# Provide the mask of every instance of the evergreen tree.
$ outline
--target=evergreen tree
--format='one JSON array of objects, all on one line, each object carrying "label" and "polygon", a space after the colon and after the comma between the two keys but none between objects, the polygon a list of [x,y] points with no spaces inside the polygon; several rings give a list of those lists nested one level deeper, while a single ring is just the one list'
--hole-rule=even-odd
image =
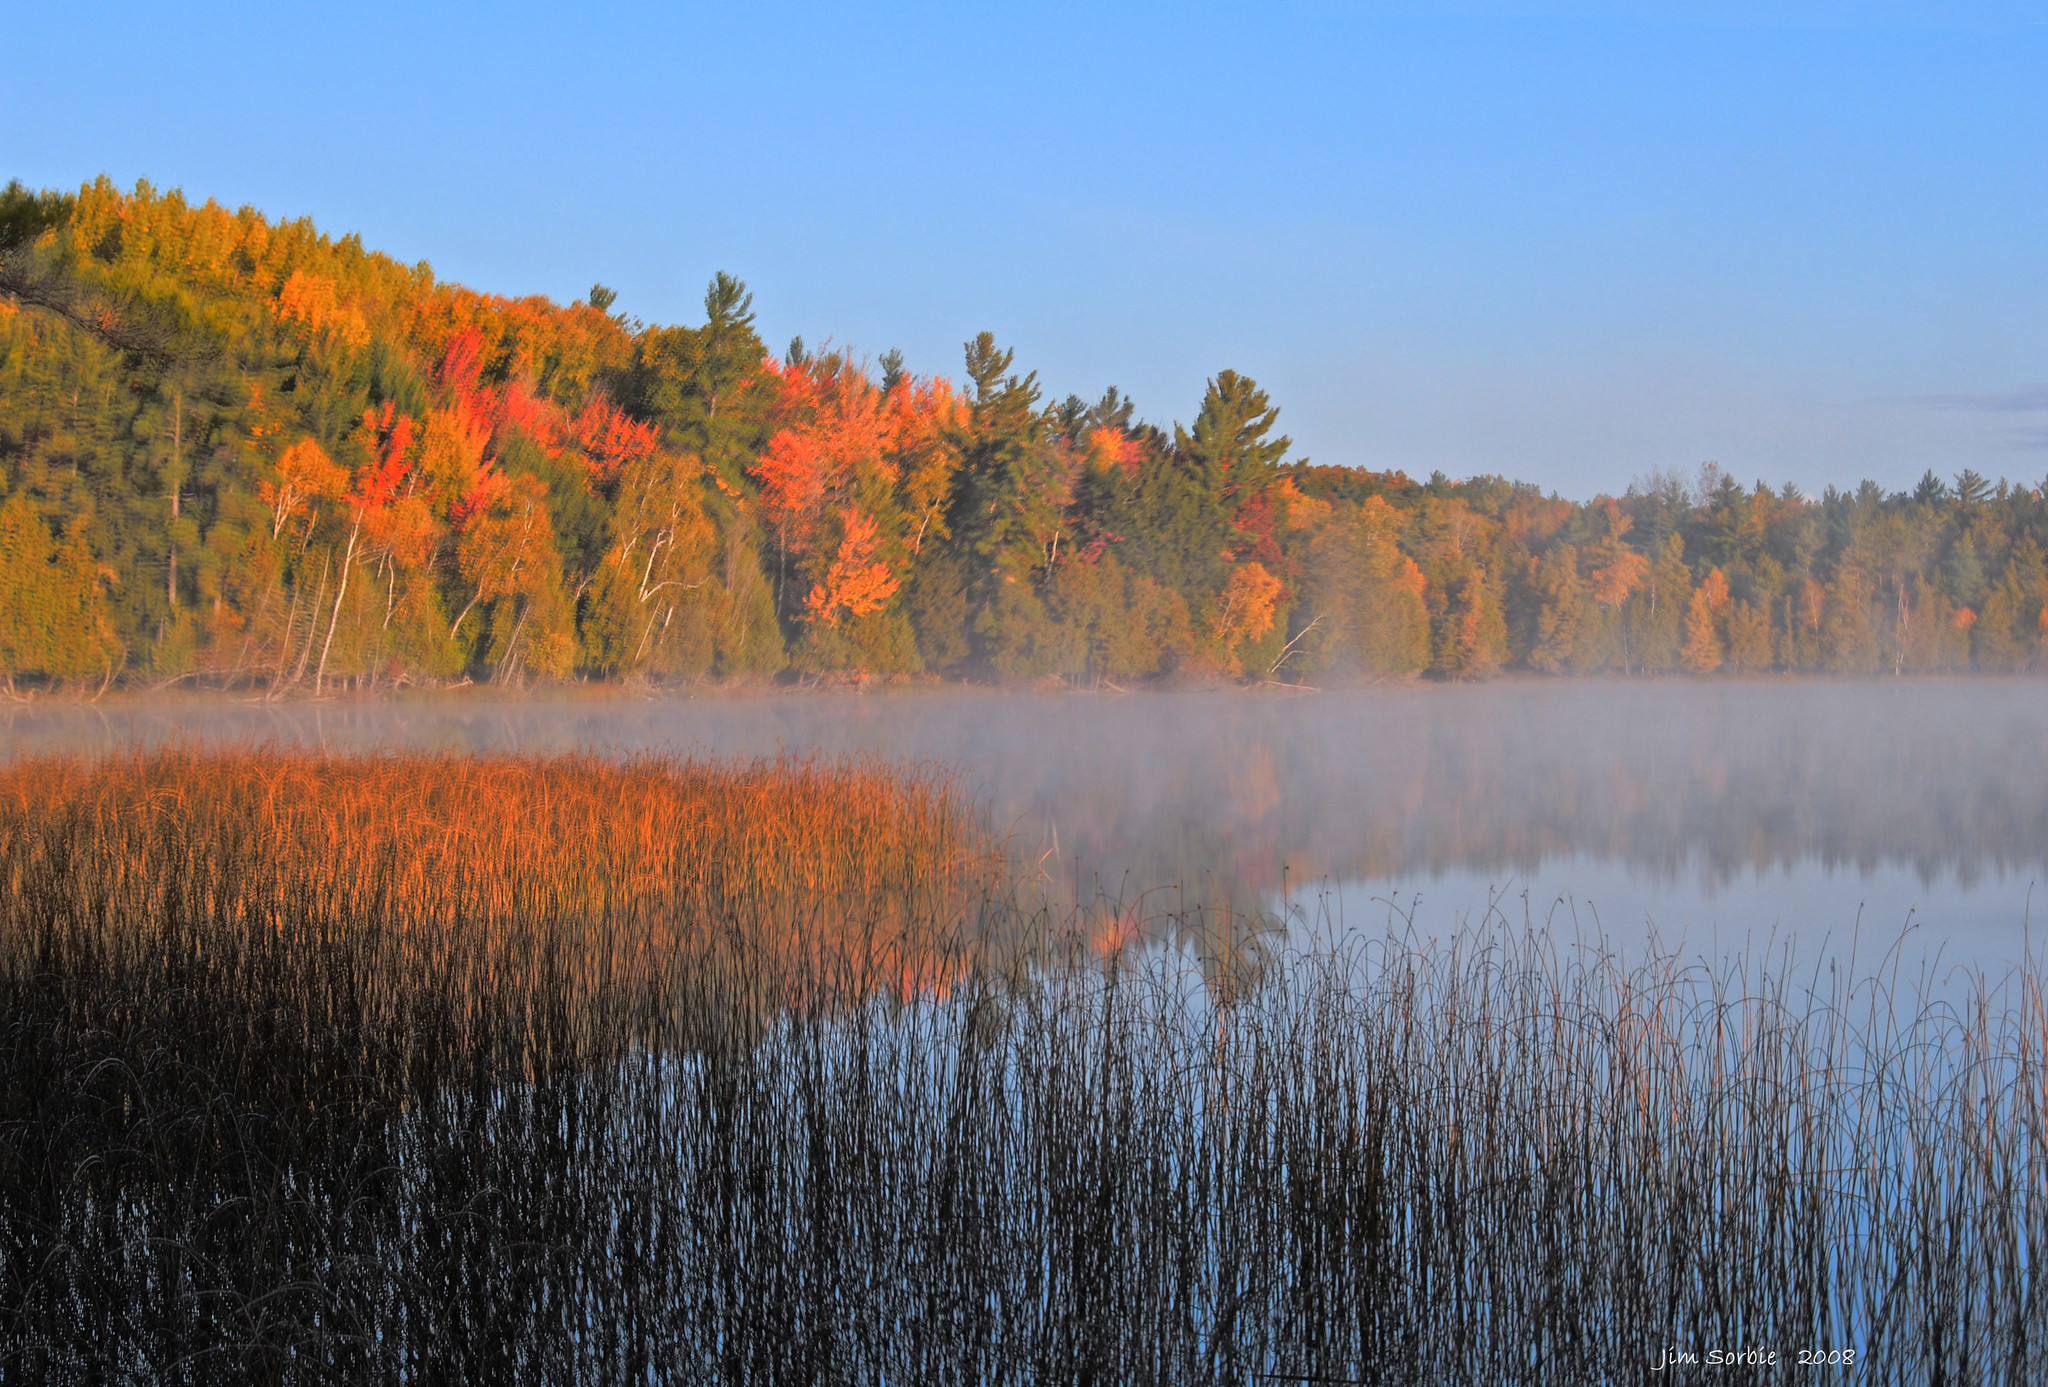
[{"label": "evergreen tree", "polygon": [[[959,593],[974,656],[1000,676],[1013,677],[1052,671],[1058,662],[1050,644],[1050,621],[1036,589],[1053,564],[1070,494],[1066,462],[1038,407],[1040,393],[1034,372],[1020,376],[1011,371],[1015,353],[998,348],[991,333],[983,332],[964,346],[969,389],[968,412],[958,444],[960,461],[948,510],[949,548],[958,566]],[[918,604],[941,624],[951,613],[929,597]],[[952,638],[934,633],[941,647],[950,647]]]}]

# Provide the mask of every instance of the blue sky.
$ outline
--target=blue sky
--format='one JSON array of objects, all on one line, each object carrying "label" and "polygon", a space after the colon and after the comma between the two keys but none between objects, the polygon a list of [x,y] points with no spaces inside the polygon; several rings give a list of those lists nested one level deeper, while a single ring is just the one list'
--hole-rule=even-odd
[{"label": "blue sky", "polygon": [[2048,470],[2048,3],[1530,3],[1292,5],[299,7],[19,6],[0,30],[0,177],[70,187],[102,172],[317,222],[483,290],[574,298],[599,279],[646,321],[697,321],[705,280],[725,268],[750,282],[765,337],[905,351],[914,370],[958,375],[962,340],[987,327],[1058,395],[1118,385],[1159,423],[1192,416],[1207,376],[1231,366],[1267,385],[1299,450],[1321,462],[1512,475],[1579,498],[1712,459],[1745,481],[1907,485],[1929,466],[2039,481]]}]

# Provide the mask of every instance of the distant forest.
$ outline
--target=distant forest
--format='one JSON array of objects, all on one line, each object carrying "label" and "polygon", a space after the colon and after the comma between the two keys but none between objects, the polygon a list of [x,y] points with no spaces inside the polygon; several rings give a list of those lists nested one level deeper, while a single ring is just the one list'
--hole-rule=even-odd
[{"label": "distant forest", "polygon": [[1712,467],[1577,504],[1500,476],[1423,480],[1293,459],[1270,399],[1251,378],[1219,370],[1186,428],[1142,423],[1119,392],[1053,401],[988,333],[967,344],[961,380],[907,373],[902,358],[764,345],[742,283],[717,275],[698,326],[642,325],[600,285],[575,304],[481,294],[297,222],[100,180],[71,195],[9,187],[0,200],[0,669],[7,689],[181,681],[288,692],[493,681],[932,677],[1119,685],[1170,677],[1297,683],[1417,675],[1467,680],[1514,668],[1550,673],[2031,670],[2048,656],[2048,511],[2039,488],[1929,472],[1911,493],[1746,487]]}]

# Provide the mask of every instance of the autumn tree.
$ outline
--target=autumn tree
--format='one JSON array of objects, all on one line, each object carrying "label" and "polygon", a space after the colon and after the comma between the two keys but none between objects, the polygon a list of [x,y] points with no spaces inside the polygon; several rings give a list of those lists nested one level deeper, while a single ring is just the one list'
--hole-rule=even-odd
[{"label": "autumn tree", "polygon": [[820,672],[893,674],[917,671],[922,667],[900,589],[928,541],[939,546],[951,535],[943,512],[958,459],[956,436],[965,418],[949,384],[897,375],[886,391],[838,353],[823,353],[780,368],[784,381],[777,429],[751,469],[774,546],[778,606],[796,637],[798,666]]},{"label": "autumn tree", "polygon": [[1304,627],[1309,653],[1306,666],[1313,670],[1350,671],[1373,677],[1417,673],[1429,664],[1429,619],[1422,571],[1400,547],[1401,516],[1384,497],[1371,496],[1361,505],[1345,505],[1321,526],[1310,548],[1308,595],[1305,606],[1311,624]]},{"label": "autumn tree", "polygon": [[1684,640],[1683,623],[1694,591],[1691,570],[1686,562],[1683,536],[1674,530],[1648,556],[1642,582],[1626,603],[1624,617],[1634,668],[1640,671],[1659,672],[1679,668]]},{"label": "autumn tree", "polygon": [[1774,658],[1769,609],[1748,601],[1734,601],[1728,610],[1725,619],[1727,635],[1726,656],[1727,667],[1736,673],[1752,673],[1770,668]]},{"label": "autumn tree", "polygon": [[2048,563],[2044,563],[2042,546],[2028,534],[2011,545],[1999,579],[1988,587],[1972,632],[1972,650],[1979,665],[1991,671],[2018,671],[2042,664],[2048,631]]},{"label": "autumn tree", "polygon": [[1424,592],[1431,620],[1431,671],[1448,679],[1485,678],[1496,672],[1506,658],[1506,617],[1489,568],[1498,535],[1498,523],[1447,485],[1441,494],[1427,494],[1421,499],[1411,539],[1415,559],[1425,578]]},{"label": "autumn tree", "polygon": [[575,654],[569,607],[561,588],[559,561],[543,485],[532,476],[492,474],[467,499],[460,513],[456,555],[459,572],[471,595],[450,626],[450,639],[458,639],[472,612],[478,613],[477,634],[471,644],[475,660],[499,679],[515,678],[523,669],[557,678],[570,672]]},{"label": "autumn tree", "polygon": [[1693,673],[1708,673],[1720,668],[1725,656],[1725,645],[1721,630],[1722,620],[1730,601],[1728,585],[1720,569],[1714,567],[1694,592],[1687,606],[1681,657],[1686,668]]},{"label": "autumn tree", "polygon": [[1560,543],[1532,562],[1531,588],[1539,604],[1537,638],[1529,657],[1532,667],[1552,674],[1576,671],[1584,662],[1581,655],[1582,634],[1591,623],[1591,599],[1579,577],[1579,549],[1568,543]]},{"label": "autumn tree", "polygon": [[603,674],[659,674],[699,678],[711,672],[716,652],[715,616],[710,590],[718,544],[696,485],[703,469],[698,459],[662,448],[630,461],[621,473],[611,515],[609,544],[595,578],[584,628],[585,663]]},{"label": "autumn tree", "polygon": [[706,610],[711,626],[713,668],[729,674],[767,674],[781,668],[787,659],[776,616],[775,594],[761,566],[762,537],[748,469],[770,438],[781,382],[755,329],[751,295],[741,281],[720,271],[709,284],[704,300],[705,322],[698,328],[649,328],[636,340],[633,361],[621,384],[622,401],[638,416],[656,421],[668,450],[700,461],[700,505],[715,534],[717,549]]}]

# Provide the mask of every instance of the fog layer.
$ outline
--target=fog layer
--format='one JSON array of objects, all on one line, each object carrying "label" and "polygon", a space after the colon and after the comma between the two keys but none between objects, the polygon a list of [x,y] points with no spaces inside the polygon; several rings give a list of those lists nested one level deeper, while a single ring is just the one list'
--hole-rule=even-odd
[{"label": "fog layer", "polygon": [[1035,872],[1064,895],[1122,895],[1173,887],[1246,910],[1332,882],[1358,886],[1532,882],[1551,892],[1577,869],[1612,884],[1618,870],[1663,901],[1716,894],[1788,928],[1819,899],[1858,904],[1877,886],[1869,917],[1896,927],[1914,886],[1946,900],[2004,882],[2015,903],[1994,902],[2018,941],[2025,886],[2048,859],[2048,689],[2037,682],[1983,679],[1851,682],[1523,682],[1320,693],[1004,694],[957,690],[715,697],[504,699],[453,695],[390,702],[269,705],[200,698],[93,706],[41,704],[0,715],[7,750],[105,750],[138,743],[278,740],[344,750],[399,745],[470,749],[685,750],[709,755],[866,754],[954,766]]}]

